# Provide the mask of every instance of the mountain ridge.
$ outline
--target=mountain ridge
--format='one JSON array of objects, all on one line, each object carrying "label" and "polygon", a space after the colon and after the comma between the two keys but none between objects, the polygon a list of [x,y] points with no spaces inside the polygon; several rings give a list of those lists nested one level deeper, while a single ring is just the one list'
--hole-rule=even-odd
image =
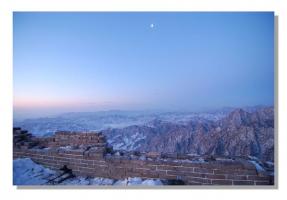
[{"label": "mountain ridge", "polygon": [[[214,122],[209,120],[195,121],[191,121],[185,125],[155,120],[151,126],[144,125],[140,126],[136,125],[119,129],[108,129],[103,131],[112,145],[115,144],[118,149],[122,149],[146,151],[167,152],[189,153],[201,155],[213,155],[236,156],[255,156],[264,160],[274,160],[274,110],[271,108],[263,108],[250,114],[242,109],[237,109],[232,112],[226,117],[220,120]],[[123,141],[130,137],[136,133],[145,139],[134,139],[138,146],[134,147],[126,146]],[[123,144],[122,147],[118,144]]]},{"label": "mountain ridge", "polygon": [[255,156],[261,159],[274,161],[274,108],[270,106],[259,106],[257,107],[237,108],[237,109],[206,113],[175,113],[171,112],[160,114],[149,113],[151,115],[119,115],[113,112],[112,116],[106,113],[102,116],[94,113],[89,113],[88,117],[84,115],[75,113],[71,117],[45,118],[30,120],[26,120],[21,123],[13,126],[19,126],[37,136],[50,135],[59,130],[76,131],[102,131],[106,136],[110,144],[117,150],[129,150],[148,151],[185,153],[203,155],[245,156]]}]

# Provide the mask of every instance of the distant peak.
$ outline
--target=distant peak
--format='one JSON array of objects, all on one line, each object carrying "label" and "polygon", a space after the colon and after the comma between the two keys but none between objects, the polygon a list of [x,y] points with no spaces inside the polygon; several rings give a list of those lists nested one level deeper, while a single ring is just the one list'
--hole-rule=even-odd
[{"label": "distant peak", "polygon": [[248,123],[249,119],[249,114],[251,114],[241,108],[238,108],[231,112],[227,118],[231,123],[233,125],[236,127],[238,127],[242,125],[243,123],[245,123],[243,124]]}]

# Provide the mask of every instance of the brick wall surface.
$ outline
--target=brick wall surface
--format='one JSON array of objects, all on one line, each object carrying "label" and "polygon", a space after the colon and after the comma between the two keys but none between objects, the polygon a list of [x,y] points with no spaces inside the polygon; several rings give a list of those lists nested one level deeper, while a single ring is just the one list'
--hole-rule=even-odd
[{"label": "brick wall surface", "polygon": [[[14,159],[19,158],[30,158],[35,162],[53,169],[60,169],[65,165],[77,175],[85,175],[93,177],[102,177],[116,179],[131,177],[154,178],[176,180],[182,180],[185,184],[192,185],[274,185],[273,176],[266,175],[258,172],[253,164],[243,159],[229,160],[213,160],[205,162],[194,162],[184,159],[165,159],[152,153],[146,153],[147,159],[141,160],[139,156],[129,157],[122,155],[116,155],[106,154],[105,150],[104,139],[103,135],[97,135],[85,134],[79,135],[76,133],[68,135],[64,132],[58,134],[48,142],[49,148],[42,149],[14,147],[13,155]],[[89,145],[93,144],[91,148],[81,149],[63,149],[58,147],[61,145],[72,145]]]}]

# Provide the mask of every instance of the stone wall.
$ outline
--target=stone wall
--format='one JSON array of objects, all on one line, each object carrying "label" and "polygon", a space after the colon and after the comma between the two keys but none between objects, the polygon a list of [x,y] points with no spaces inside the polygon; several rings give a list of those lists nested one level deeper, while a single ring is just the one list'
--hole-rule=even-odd
[{"label": "stone wall", "polygon": [[[180,180],[189,185],[274,185],[273,177],[257,171],[255,166],[248,161],[240,158],[235,159],[219,158],[215,158],[209,159],[185,155],[163,155],[151,152],[147,153],[139,152],[128,152],[124,154],[117,153],[113,154],[108,152],[106,147],[104,138],[101,134],[91,133],[74,133],[70,135],[65,132],[59,132],[54,137],[37,141],[40,145],[44,143],[48,146],[44,148],[21,148],[21,146],[14,146],[14,151],[13,153],[14,159],[27,157],[38,163],[53,169],[59,169],[66,165],[70,169],[77,175],[85,175],[93,177],[102,177],[116,179],[121,179],[129,177],[154,178],[173,180]],[[65,147],[60,147],[60,145],[65,145]]]},{"label": "stone wall", "polygon": [[93,132],[72,132],[62,131],[58,131],[52,139],[50,139],[49,144],[46,145],[50,147],[74,146],[82,146],[80,145],[86,146],[90,145],[105,146],[106,144],[105,138],[102,134]]}]

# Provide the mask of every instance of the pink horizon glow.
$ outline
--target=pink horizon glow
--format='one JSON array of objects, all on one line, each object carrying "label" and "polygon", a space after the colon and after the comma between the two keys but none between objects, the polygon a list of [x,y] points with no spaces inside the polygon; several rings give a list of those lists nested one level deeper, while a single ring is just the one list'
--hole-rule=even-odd
[{"label": "pink horizon glow", "polygon": [[101,109],[101,108],[105,109],[107,108],[114,109],[122,107],[131,107],[141,104],[138,102],[134,102],[116,101],[118,102],[112,101],[96,101],[76,100],[64,100],[44,99],[46,100],[38,99],[33,99],[35,100],[28,99],[24,99],[18,100],[20,99],[14,99],[13,107],[19,109],[35,109],[44,108],[42,109],[53,108],[66,109],[71,108],[75,109],[88,108],[94,108]]}]

